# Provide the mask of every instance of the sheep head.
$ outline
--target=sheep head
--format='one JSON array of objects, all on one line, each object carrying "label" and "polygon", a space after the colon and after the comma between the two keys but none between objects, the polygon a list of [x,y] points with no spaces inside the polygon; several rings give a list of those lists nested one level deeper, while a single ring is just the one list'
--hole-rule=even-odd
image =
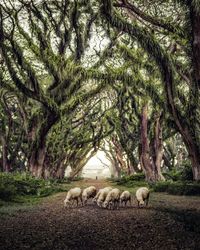
[{"label": "sheep head", "polygon": [[65,199],[64,202],[64,207],[69,207],[70,203],[71,202],[67,199]]},{"label": "sheep head", "polygon": [[107,201],[105,201],[102,206],[105,208],[107,208],[109,204],[109,202]]}]

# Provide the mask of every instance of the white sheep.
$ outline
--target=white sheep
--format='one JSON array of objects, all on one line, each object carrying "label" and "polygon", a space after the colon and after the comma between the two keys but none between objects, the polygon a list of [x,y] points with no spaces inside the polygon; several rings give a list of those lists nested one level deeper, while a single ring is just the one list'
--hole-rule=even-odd
[{"label": "white sheep", "polygon": [[129,191],[125,191],[121,193],[123,194],[120,195],[120,201],[122,205],[126,206],[126,205],[129,200],[130,206],[131,204],[131,195]]},{"label": "white sheep", "polygon": [[93,203],[96,203],[101,193],[101,191],[104,189],[99,189],[99,190],[96,195],[93,199],[93,201],[92,199]]},{"label": "white sheep", "polygon": [[106,187],[101,190],[100,191],[97,201],[97,205],[100,207],[102,207],[102,205],[108,194],[112,189],[112,187]]},{"label": "white sheep", "polygon": [[[77,201],[77,207],[78,205],[78,201],[79,197],[82,204],[82,191],[79,187],[75,187],[75,188],[70,189],[68,192],[66,197],[64,201],[64,207],[70,207],[71,204],[72,206],[75,200]],[[72,200],[72,204],[71,202]]]},{"label": "white sheep", "polygon": [[112,189],[108,194],[103,204],[103,207],[106,208],[110,209],[113,208],[111,209],[118,208],[119,206],[120,194],[120,190],[116,188],[114,189]]},{"label": "white sheep", "polygon": [[85,188],[82,193],[83,206],[84,205],[86,205],[88,199],[95,197],[96,193],[97,192],[96,187],[92,186]]},{"label": "white sheep", "polygon": [[143,206],[146,202],[146,206],[148,205],[149,197],[150,192],[148,188],[144,187],[139,188],[136,192],[136,198],[138,203],[138,207]]}]

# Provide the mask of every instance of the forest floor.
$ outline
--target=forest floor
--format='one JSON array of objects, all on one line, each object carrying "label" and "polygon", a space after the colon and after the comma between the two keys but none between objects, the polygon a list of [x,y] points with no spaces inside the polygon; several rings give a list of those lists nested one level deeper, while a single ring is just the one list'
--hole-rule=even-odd
[{"label": "forest floor", "polygon": [[[108,210],[99,208],[90,201],[87,206],[67,209],[64,208],[63,203],[66,193],[60,193],[46,198],[40,203],[35,205],[28,209],[19,209],[14,213],[0,214],[0,249],[5,249],[14,250],[33,249],[38,250],[43,249],[47,250],[66,249],[128,249],[161,250],[186,249],[196,250],[200,249],[200,197],[173,196],[162,193],[152,193],[150,197],[150,202],[147,208],[138,209],[135,200],[132,206],[115,210]],[[98,189],[112,184],[102,180],[85,180],[83,181],[75,182],[73,186],[84,186],[95,185]]]}]

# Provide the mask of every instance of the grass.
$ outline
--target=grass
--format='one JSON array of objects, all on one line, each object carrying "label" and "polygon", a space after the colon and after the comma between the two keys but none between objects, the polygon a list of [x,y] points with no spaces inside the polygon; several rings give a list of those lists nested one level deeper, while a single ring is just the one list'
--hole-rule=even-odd
[{"label": "grass", "polygon": [[179,195],[185,195],[192,196],[196,195],[199,196],[200,194],[200,183],[194,182],[190,182],[172,181],[167,181],[163,182],[158,182],[151,186],[155,192],[167,192],[168,194]]},{"label": "grass", "polygon": [[148,184],[145,180],[144,174],[139,173],[139,174],[129,176],[125,176],[120,179],[109,179],[109,180],[112,185],[113,186],[120,189],[122,191],[128,190],[130,193],[135,194],[136,190],[140,187],[145,187],[150,188]]},{"label": "grass", "polygon": [[45,197],[52,196],[60,192],[67,192],[71,188],[73,184],[68,181],[70,180],[65,180],[61,182],[54,180],[49,180],[37,179],[33,177],[26,173],[18,173],[10,174],[0,173],[0,215],[5,214],[11,215],[19,211],[23,211],[33,209],[36,205],[41,203]]},{"label": "grass", "polygon": [[42,202],[43,198],[41,198],[37,196],[17,196],[11,201],[6,201],[0,200],[0,215],[12,215],[16,213],[17,212],[22,212],[24,211],[33,209],[36,205]]}]

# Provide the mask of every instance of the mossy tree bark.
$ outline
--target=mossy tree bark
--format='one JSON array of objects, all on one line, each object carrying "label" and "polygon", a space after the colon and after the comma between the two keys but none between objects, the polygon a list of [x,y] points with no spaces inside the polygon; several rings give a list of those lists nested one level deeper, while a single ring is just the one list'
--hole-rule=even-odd
[{"label": "mossy tree bark", "polygon": [[[55,2],[28,2],[23,0],[18,2],[20,6],[18,10],[12,5],[4,5],[0,4],[0,28],[1,36],[0,41],[1,55],[4,61],[12,83],[18,90],[22,94],[31,101],[35,109],[31,111],[28,128],[29,164],[28,168],[35,177],[45,177],[45,159],[47,148],[47,141],[50,131],[61,118],[61,112],[67,116],[72,117],[78,106],[92,98],[105,88],[107,84],[100,81],[95,83],[93,87],[84,89],[83,86],[85,82],[94,79],[92,73],[88,71],[88,68],[81,66],[81,60],[89,43],[91,27],[96,17],[89,3],[79,4],[77,1],[73,2],[65,1],[57,3]],[[21,16],[28,27],[26,30],[20,20]],[[6,15],[9,19],[12,27],[8,29]],[[26,45],[26,54],[23,52]],[[57,43],[55,41],[52,37],[56,37]],[[33,60],[38,65],[35,67]],[[36,67],[39,65],[40,70]]]},{"label": "mossy tree bark", "polygon": [[[199,37],[199,9],[192,1],[187,1],[186,4],[191,14],[190,19],[191,31],[192,29],[191,39],[187,39],[187,46],[191,46],[193,49],[193,54],[191,55],[192,61],[192,66],[194,73],[194,78],[190,88],[191,96],[188,103],[189,109],[185,116],[181,111],[181,107],[177,105],[176,98],[180,98],[177,95],[175,83],[175,68],[171,59],[167,51],[162,48],[157,40],[155,39],[147,28],[140,27],[136,22],[131,23],[126,21],[116,13],[111,0],[107,0],[102,3],[101,11],[108,23],[114,27],[120,32],[124,32],[129,35],[132,39],[137,41],[147,53],[156,63],[162,76],[162,80],[165,91],[166,102],[168,111],[173,118],[177,131],[181,134],[188,151],[191,160],[194,180],[200,180],[200,143],[199,136],[196,131],[199,126],[199,120],[197,117],[200,108],[199,103],[199,91],[198,84],[200,72],[199,65],[199,44],[200,46]],[[148,163],[148,156],[144,158]]]}]

